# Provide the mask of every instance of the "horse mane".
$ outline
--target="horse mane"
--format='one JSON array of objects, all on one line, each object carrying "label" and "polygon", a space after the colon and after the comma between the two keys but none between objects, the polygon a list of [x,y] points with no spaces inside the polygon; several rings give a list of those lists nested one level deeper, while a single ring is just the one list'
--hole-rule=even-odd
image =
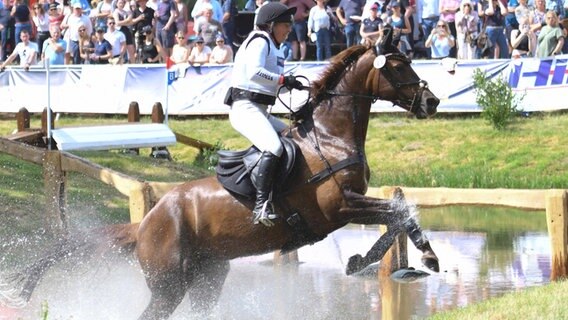
[{"label": "horse mane", "polygon": [[325,95],[327,91],[334,88],[342,78],[343,72],[363,55],[363,54],[370,48],[362,45],[358,45],[349,48],[341,52],[332,58],[329,66],[325,70],[320,78],[312,83],[312,94],[315,98],[316,101],[320,101]]}]

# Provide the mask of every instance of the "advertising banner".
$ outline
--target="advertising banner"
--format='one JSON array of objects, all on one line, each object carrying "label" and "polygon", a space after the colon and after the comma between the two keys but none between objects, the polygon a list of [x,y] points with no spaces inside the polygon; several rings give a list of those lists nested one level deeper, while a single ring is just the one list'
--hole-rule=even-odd
[{"label": "advertising banner", "polygon": [[[154,103],[160,102],[170,115],[192,115],[225,114],[230,110],[222,101],[231,81],[232,64],[193,66],[186,64],[163,65],[97,65],[61,66],[50,69],[48,84],[45,68],[33,67],[27,72],[17,67],[9,68],[0,75],[0,112],[16,112],[23,106],[31,112],[41,112],[49,103],[54,112],[89,113],[127,113],[129,104],[133,101],[139,102],[141,113],[150,114]],[[521,107],[525,111],[543,111],[568,109],[568,100],[561,94],[566,92],[568,55],[546,59],[486,60],[456,61],[455,73],[449,73],[439,60],[416,60],[412,65],[419,76],[428,82],[430,88],[441,100],[438,112],[481,112],[476,102],[472,79],[474,70],[480,68],[490,78],[501,76],[508,80],[515,93],[524,96]],[[304,76],[310,81],[315,81],[327,66],[328,62],[299,62],[285,64],[285,73]],[[297,108],[303,104],[308,97],[306,92],[293,91],[292,95],[283,92],[271,112],[288,113],[286,106]],[[372,112],[390,112],[405,111],[387,102],[378,100],[372,105]]]}]

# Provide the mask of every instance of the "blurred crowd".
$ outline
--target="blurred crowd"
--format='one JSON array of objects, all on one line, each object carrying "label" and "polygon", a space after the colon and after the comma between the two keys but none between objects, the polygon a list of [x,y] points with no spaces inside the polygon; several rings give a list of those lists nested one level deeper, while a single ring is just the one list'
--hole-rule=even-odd
[{"label": "blurred crowd", "polygon": [[[249,31],[252,26],[244,26],[239,14],[255,12],[269,0],[249,0],[239,9],[237,0],[197,0],[190,8],[185,0],[94,0],[90,3],[85,0],[22,0],[1,0],[0,5],[0,69],[15,62],[26,68],[39,63],[60,64],[95,64],[162,63],[169,59],[176,63],[202,64],[207,63],[221,64],[232,62],[244,29]],[[562,0],[333,0],[280,0],[288,6],[297,8],[289,37],[282,47],[288,61],[306,61],[310,46],[315,48],[315,60],[327,60],[339,49],[359,44],[376,45],[383,37],[384,26],[389,23],[393,28],[393,40],[401,51],[414,58],[440,59],[449,57],[459,59],[545,57],[568,52],[567,34],[568,28],[568,2]]]}]

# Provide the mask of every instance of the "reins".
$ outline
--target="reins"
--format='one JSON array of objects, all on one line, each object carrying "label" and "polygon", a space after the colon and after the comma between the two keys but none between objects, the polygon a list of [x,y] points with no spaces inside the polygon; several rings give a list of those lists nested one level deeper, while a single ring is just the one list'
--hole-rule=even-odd
[{"label": "reins", "polygon": [[[316,183],[325,179],[335,173],[343,169],[356,164],[365,162],[364,155],[361,150],[360,141],[356,142],[358,151],[353,155],[334,164],[331,164],[321,151],[317,138],[317,134],[314,131],[314,137],[310,136],[302,121],[298,121],[297,124],[306,134],[312,146],[325,166],[325,168],[308,179],[306,183]],[[415,85],[419,86],[418,90],[413,94],[412,98],[408,98],[395,100],[395,102],[409,102],[410,107],[409,111],[415,114],[420,106],[422,96],[424,91],[428,86],[427,82],[418,78],[416,81],[402,82],[398,82],[391,69],[385,66],[379,69],[378,75],[385,77],[392,87],[398,89],[409,86]],[[308,98],[305,104],[297,111],[292,110],[280,97],[280,93],[283,87],[278,90],[277,97],[283,106],[290,112],[292,119],[299,119],[299,113],[313,112],[315,102],[312,98],[311,86],[306,86],[301,90],[308,90]],[[336,97],[348,97],[369,99],[374,103],[379,97],[378,95],[368,94],[362,94],[342,92],[335,90],[325,89],[324,94],[331,98]],[[407,57],[400,53],[389,53],[384,55],[386,63],[390,60],[397,60],[409,65],[411,62]],[[362,54],[356,58],[349,56],[344,59],[342,63],[346,66],[342,73],[345,73],[351,65],[362,56]],[[356,107],[353,107],[353,121],[356,121],[358,111]],[[298,76],[298,78],[304,78],[309,84],[309,79],[303,76]],[[317,103],[324,100],[318,96]],[[374,52],[377,57],[379,54],[375,48]],[[333,84],[335,88],[339,82]]]}]

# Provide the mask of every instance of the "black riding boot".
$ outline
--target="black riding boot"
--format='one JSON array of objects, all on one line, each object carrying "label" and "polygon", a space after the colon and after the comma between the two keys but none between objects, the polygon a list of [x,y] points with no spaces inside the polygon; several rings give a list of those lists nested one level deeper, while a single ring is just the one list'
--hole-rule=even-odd
[{"label": "black riding boot", "polygon": [[279,158],[268,151],[263,151],[260,161],[258,165],[259,173],[256,179],[255,186],[257,189],[255,206],[253,212],[253,223],[256,224],[261,223],[269,227],[275,225],[271,220],[277,219],[277,215],[274,212],[270,198],[270,194],[272,190],[273,180]]}]

